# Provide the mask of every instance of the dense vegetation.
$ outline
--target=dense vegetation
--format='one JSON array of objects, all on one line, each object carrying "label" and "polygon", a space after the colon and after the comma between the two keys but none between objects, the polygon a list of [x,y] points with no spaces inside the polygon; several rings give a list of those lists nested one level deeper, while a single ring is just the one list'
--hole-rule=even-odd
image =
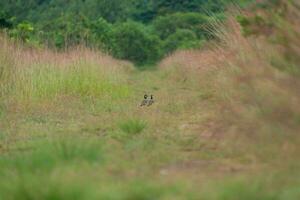
[{"label": "dense vegetation", "polygon": [[[179,48],[200,48],[204,41],[210,38],[210,34],[207,28],[212,16],[222,18],[222,13],[228,3],[234,2],[230,0],[212,0],[208,1],[204,0],[76,0],[72,1],[60,0],[25,0],[15,1],[0,1],[0,27],[7,29],[11,37],[18,38],[31,45],[40,46],[46,45],[59,48],[64,48],[80,44],[98,48],[111,54],[117,58],[129,60],[139,65],[154,63],[165,55]],[[238,0],[239,3],[248,1]]]}]

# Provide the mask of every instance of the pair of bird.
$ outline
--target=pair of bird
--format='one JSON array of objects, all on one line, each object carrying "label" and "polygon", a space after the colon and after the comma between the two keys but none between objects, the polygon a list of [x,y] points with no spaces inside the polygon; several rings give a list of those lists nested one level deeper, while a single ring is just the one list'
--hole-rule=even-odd
[{"label": "pair of bird", "polygon": [[145,105],[149,106],[153,104],[154,103],[154,99],[153,95],[150,95],[150,99],[148,99],[148,95],[144,95],[144,97],[143,101],[142,101],[140,106],[147,106]]}]

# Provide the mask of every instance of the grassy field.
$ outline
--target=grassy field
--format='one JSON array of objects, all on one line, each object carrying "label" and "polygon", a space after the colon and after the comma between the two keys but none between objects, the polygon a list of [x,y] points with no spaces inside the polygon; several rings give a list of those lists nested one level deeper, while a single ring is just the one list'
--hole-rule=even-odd
[{"label": "grassy field", "polygon": [[[285,41],[290,41],[288,47],[272,44],[264,37],[254,37],[246,38],[241,35],[240,28],[233,18],[229,18],[225,25],[220,25],[216,34],[220,41],[218,45],[201,51],[180,51],[164,59],[158,66],[151,70],[137,70],[130,63],[115,60],[98,52],[79,47],[67,52],[57,52],[24,48],[1,37],[0,53],[0,200],[24,199],[29,200],[52,199],[66,199],[143,200],[158,199],[251,200],[300,200],[300,136],[300,84],[299,77],[295,71],[300,62],[293,60],[293,64],[284,56],[287,51],[296,58],[300,57],[299,15],[294,15],[283,24]],[[150,106],[139,106],[145,94],[154,95],[154,104]],[[283,70],[287,66],[295,66],[291,69]]]}]

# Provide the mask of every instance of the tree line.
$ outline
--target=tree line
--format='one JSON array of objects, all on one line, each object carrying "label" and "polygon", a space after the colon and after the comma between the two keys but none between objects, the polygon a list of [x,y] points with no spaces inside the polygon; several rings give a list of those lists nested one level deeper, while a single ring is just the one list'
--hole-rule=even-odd
[{"label": "tree line", "polygon": [[[98,48],[118,58],[130,60],[139,66],[152,64],[156,62],[164,56],[178,49],[195,48],[200,48],[203,43],[212,37],[207,27],[211,22],[212,18],[223,18],[223,12],[226,7],[233,0],[71,0],[9,0],[0,3],[0,28],[5,30],[10,37],[21,40],[25,43],[38,46],[47,46],[62,49],[75,45],[84,44],[90,47]],[[237,3],[244,3],[249,2],[252,0],[237,0]]]}]

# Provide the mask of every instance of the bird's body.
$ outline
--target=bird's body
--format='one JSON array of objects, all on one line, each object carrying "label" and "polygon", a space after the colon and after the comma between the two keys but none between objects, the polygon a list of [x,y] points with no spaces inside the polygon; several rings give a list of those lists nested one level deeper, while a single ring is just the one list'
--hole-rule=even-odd
[{"label": "bird's body", "polygon": [[153,95],[152,94],[149,100],[147,95],[144,95],[144,97],[143,101],[142,101],[140,106],[147,106],[145,105],[150,106],[154,103]]},{"label": "bird's body", "polygon": [[148,98],[147,100],[148,96],[146,95],[144,95],[144,100],[142,101],[140,106],[144,106],[148,104]]},{"label": "bird's body", "polygon": [[141,106],[144,106],[148,104],[148,100],[146,99],[144,99],[141,103],[140,107]]},{"label": "bird's body", "polygon": [[148,100],[148,106],[151,106],[154,102],[153,96],[152,94],[150,100]]},{"label": "bird's body", "polygon": [[147,106],[151,106],[154,102],[154,100],[150,99],[149,101],[148,99],[148,103]]}]

